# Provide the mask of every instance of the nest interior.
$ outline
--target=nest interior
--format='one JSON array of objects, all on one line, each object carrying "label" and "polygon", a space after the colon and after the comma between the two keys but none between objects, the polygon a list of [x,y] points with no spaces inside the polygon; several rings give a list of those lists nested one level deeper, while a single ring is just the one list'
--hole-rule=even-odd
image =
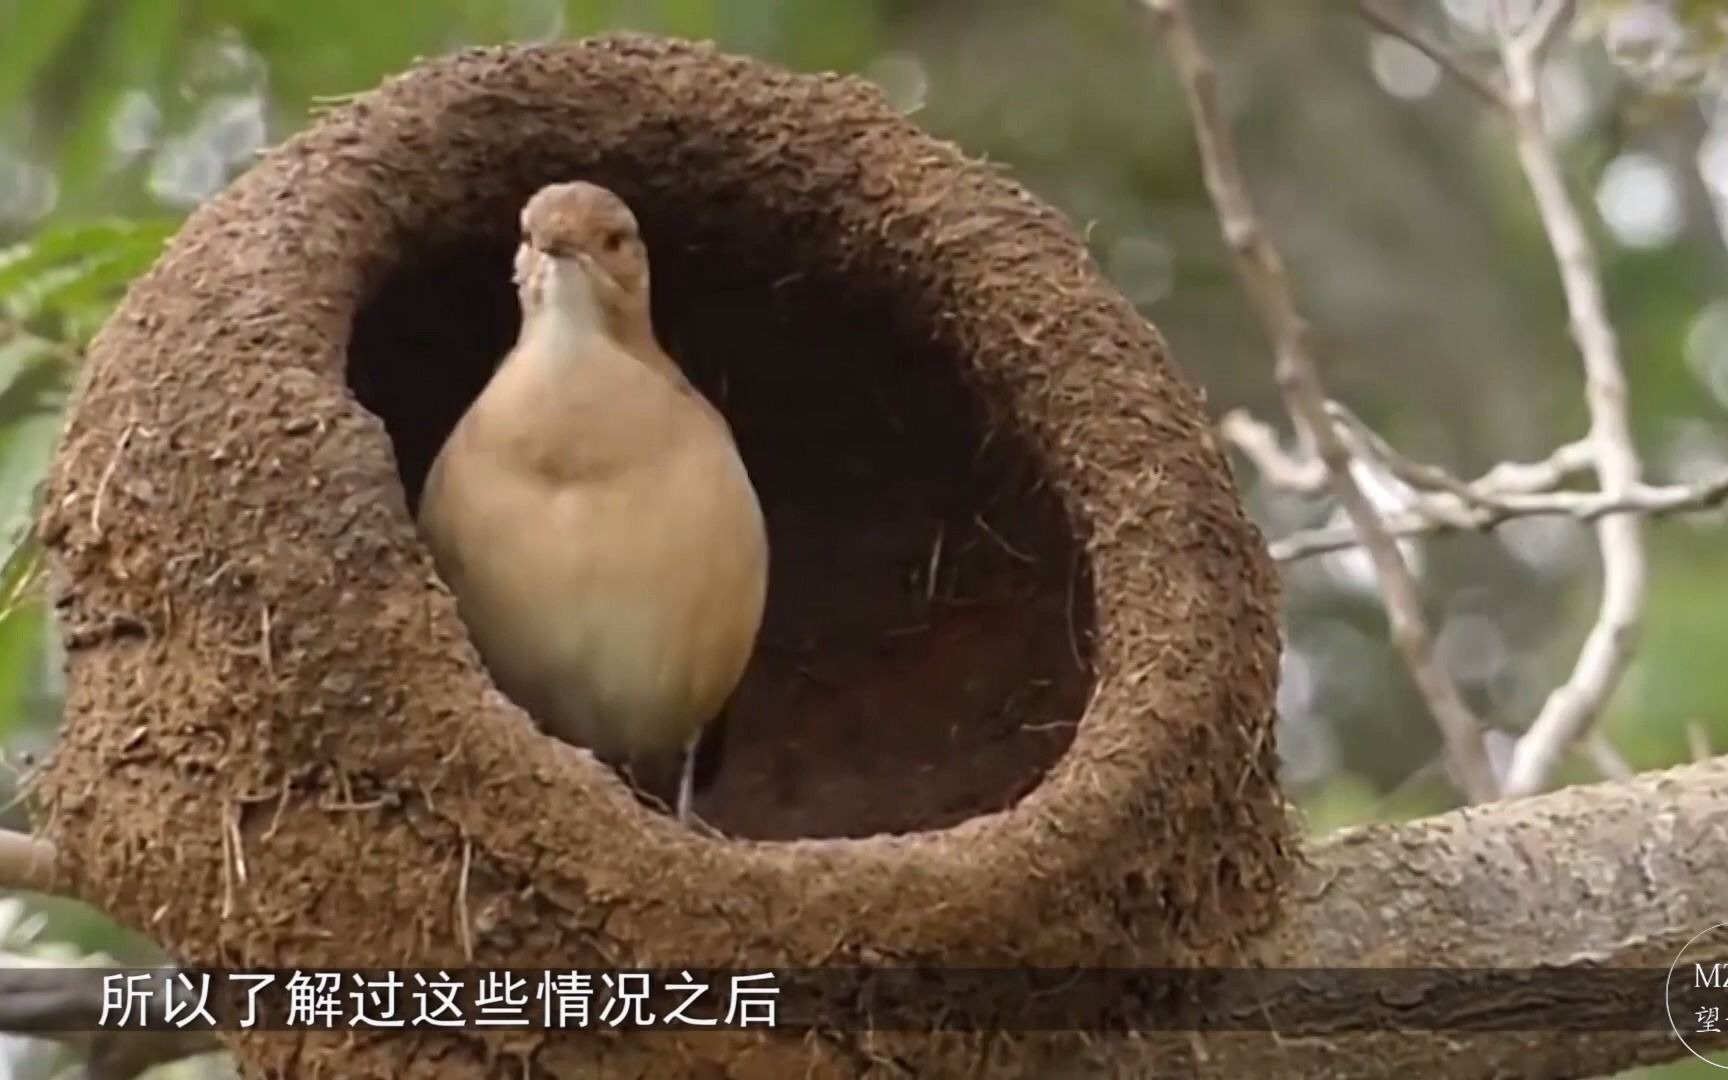
[{"label": "nest interior", "polygon": [[[837,273],[788,243],[775,221],[787,212],[770,195],[715,209],[705,185],[653,184],[654,159],[632,158],[524,170],[513,190],[570,178],[596,179],[627,195],[642,223],[651,256],[656,333],[704,393],[726,413],[761,499],[770,529],[771,585],[763,632],[725,727],[724,764],[697,812],[728,834],[765,840],[936,829],[1011,804],[1033,786],[1068,745],[1089,693],[1090,592],[1074,530],[1021,435],[993,417],[935,327],[900,313],[895,280]],[[411,504],[440,443],[514,340],[520,318],[510,275],[518,207],[499,201],[478,231],[408,251],[357,315],[347,371],[359,400],[386,422]]]}]

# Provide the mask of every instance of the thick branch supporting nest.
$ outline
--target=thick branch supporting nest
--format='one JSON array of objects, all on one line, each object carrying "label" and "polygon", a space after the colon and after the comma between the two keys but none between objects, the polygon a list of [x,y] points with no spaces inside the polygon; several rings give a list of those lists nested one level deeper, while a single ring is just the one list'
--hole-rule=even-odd
[{"label": "thick branch supporting nest", "polygon": [[[919,132],[859,81],[791,75],[693,46],[622,36],[555,48],[473,50],[427,66],[327,115],[197,212],[95,342],[50,484],[43,526],[70,656],[68,724],[38,790],[74,891],[160,941],[177,960],[200,965],[801,966],[819,963],[1064,964],[1231,962],[1275,922],[1289,857],[1270,732],[1277,644],[1265,547],[1241,510],[1196,394],[1173,371],[1153,330],[1104,282],[1071,229],[1015,185]],[[769,843],[710,841],[642,808],[586,754],[543,737],[491,687],[415,534],[408,509],[423,461],[508,340],[506,261],[521,200],[539,184],[580,175],[609,184],[639,208],[666,294],[655,312],[669,341],[732,415],[768,504],[784,581],[843,580],[901,558],[787,539],[787,521],[845,513],[848,469],[899,460],[902,486],[968,458],[921,449],[907,458],[888,425],[811,484],[794,465],[831,460],[834,444],[794,442],[785,416],[851,430],[820,407],[821,385],[898,387],[903,408],[938,395],[915,376],[948,372],[987,433],[1027,448],[1031,488],[1053,494],[1072,549],[1066,588],[1084,592],[1085,625],[1031,581],[1026,610],[1059,628],[1088,673],[1074,741],[1040,777],[974,784],[962,814],[931,800],[916,821],[871,816],[872,802],[785,804],[807,832],[842,838],[895,827],[907,835]],[[971,1072],[978,1039],[681,1037],[637,1041],[455,1031],[413,1040],[247,1036],[234,1044],[249,1069],[361,1075],[483,1076],[500,1053],[557,1076],[726,1065],[735,1076],[846,1075],[888,1056],[927,1076]],[[793,754],[824,729],[831,752],[799,763],[846,781],[848,743],[917,701],[884,689],[952,684],[952,666],[920,681],[875,671],[876,704],[849,721],[799,704],[810,729],[757,740],[758,755]],[[810,283],[782,323],[765,320],[745,349],[712,346],[724,313],[772,311],[786,281]],[[995,520],[1034,539],[1002,546],[1036,563],[1063,547],[1023,498]],[[991,1056],[1016,1075],[1073,1052],[1069,1039],[996,1042]],[[964,786],[971,754],[934,744],[927,787]],[[853,609],[810,601],[832,623]]]},{"label": "thick branch supporting nest", "polygon": [[[1340,1080],[1443,1074],[1450,1080],[1566,1080],[1684,1058],[1686,1051],[1666,1026],[1644,1022],[1663,1005],[1658,998],[1608,999],[1617,985],[1646,989],[1643,978],[1620,983],[1592,972],[1602,966],[1661,971],[1722,914],[1717,899],[1728,886],[1728,866],[1718,857],[1728,816],[1728,758],[1615,783],[1571,788],[1537,798],[1501,802],[1414,822],[1353,829],[1315,844],[1292,888],[1287,918],[1261,948],[1266,965],[1290,969],[1383,968],[1389,976],[1336,978],[1329,997],[1308,993],[1258,1002],[1269,1025],[1291,1020],[1337,1034],[1317,1037],[1250,1031],[1098,1039],[1066,1076],[1319,1077]],[[28,1030],[35,1026],[94,1027],[105,1008],[101,977],[24,969],[0,973],[0,1029]],[[1444,966],[1512,970],[1539,968],[1578,975],[1575,991],[1533,997],[1528,988],[1468,1001],[1467,1017],[1434,1007],[1432,972]],[[115,1047],[137,1066],[209,1049],[208,1039],[180,1045],[130,1039]],[[1388,1015],[1388,1007],[1401,1008],[1412,1032],[1363,1035],[1364,1018]],[[1481,1033],[1458,1028],[1492,1021],[1501,1005],[1516,1012],[1528,1030]],[[1580,1019],[1617,1014],[1641,1021],[1622,1030],[1580,1030]],[[1248,997],[1276,983],[1238,977],[1230,985]],[[1728,1036],[1689,1036],[1699,1052],[1719,1051]],[[1693,950],[1685,959],[1707,958],[1710,950]],[[1542,982],[1551,992],[1563,978]]]}]

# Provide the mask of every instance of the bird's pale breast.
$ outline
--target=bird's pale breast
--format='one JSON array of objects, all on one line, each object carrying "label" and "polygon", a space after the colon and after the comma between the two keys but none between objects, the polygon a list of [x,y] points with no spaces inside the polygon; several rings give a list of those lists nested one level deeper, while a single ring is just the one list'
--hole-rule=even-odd
[{"label": "bird's pale breast", "polygon": [[556,736],[587,745],[605,756],[630,758],[675,750],[716,715],[740,678],[761,620],[766,584],[766,542],[758,501],[724,429],[703,426],[595,483],[563,483],[492,460],[484,447],[441,461],[421,517],[441,573],[456,593],[465,625],[498,684]]}]

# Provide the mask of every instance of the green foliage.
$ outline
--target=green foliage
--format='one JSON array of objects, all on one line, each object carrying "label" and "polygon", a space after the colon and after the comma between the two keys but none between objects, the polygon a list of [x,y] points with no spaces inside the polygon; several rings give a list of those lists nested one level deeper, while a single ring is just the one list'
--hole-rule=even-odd
[{"label": "green foliage", "polygon": [[58,0],[52,4],[31,0],[11,0],[0,5],[0,25],[7,32],[0,36],[0,108],[16,101],[29,89],[42,71],[72,40],[91,5],[90,0]]},{"label": "green foliage", "polygon": [[0,252],[0,311],[8,324],[47,349],[57,344],[80,347],[95,329],[125,285],[154,261],[176,224],[167,220],[126,221],[118,219],[54,227]]},{"label": "green foliage", "polygon": [[7,738],[32,711],[26,706],[30,688],[37,682],[45,633],[43,612],[32,596],[36,552],[31,530],[38,488],[58,433],[60,409],[82,349],[125,286],[155,259],[173,226],[168,221],[115,221],[52,227],[0,252],[0,739]]},{"label": "green foliage", "polygon": [[170,72],[170,65],[181,49],[180,35],[186,16],[187,0],[133,0],[116,8],[101,26],[93,46],[98,62],[89,65],[76,98],[66,102],[68,117],[58,155],[58,176],[63,189],[76,193],[86,191],[103,178],[110,159],[110,125],[128,88],[160,84]]}]

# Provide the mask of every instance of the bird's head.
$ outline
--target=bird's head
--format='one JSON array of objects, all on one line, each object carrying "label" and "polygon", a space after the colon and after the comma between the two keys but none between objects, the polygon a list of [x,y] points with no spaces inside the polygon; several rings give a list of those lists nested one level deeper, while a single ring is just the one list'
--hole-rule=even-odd
[{"label": "bird's head", "polygon": [[515,262],[515,278],[526,313],[553,309],[576,322],[597,322],[613,332],[647,318],[649,295],[649,265],[645,247],[635,215],[618,195],[596,184],[578,181],[544,186],[527,201],[520,215],[521,239]]}]

